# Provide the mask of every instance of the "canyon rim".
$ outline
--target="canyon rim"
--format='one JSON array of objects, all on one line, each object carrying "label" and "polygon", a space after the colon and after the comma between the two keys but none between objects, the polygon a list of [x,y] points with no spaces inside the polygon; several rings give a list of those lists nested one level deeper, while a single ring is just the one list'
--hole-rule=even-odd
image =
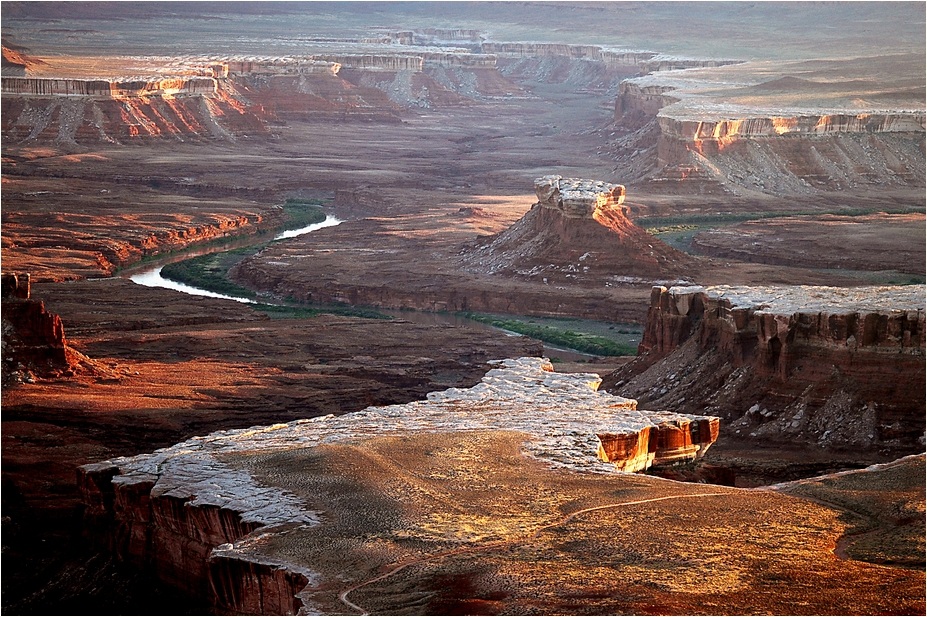
[{"label": "canyon rim", "polygon": [[[908,2],[748,3],[599,2],[329,3],[4,2],[2,9],[2,433],[3,611],[12,614],[915,614],[924,613],[925,285],[925,25],[923,5]],[[248,303],[135,284],[132,276],[155,270]]]}]

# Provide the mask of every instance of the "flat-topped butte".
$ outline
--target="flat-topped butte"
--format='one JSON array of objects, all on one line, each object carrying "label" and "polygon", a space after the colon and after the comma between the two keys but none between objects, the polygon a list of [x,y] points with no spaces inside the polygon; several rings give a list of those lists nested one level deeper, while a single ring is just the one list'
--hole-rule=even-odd
[{"label": "flat-topped butte", "polygon": [[535,179],[535,189],[539,204],[543,207],[560,211],[564,216],[575,218],[591,218],[597,210],[619,209],[625,201],[626,190],[624,185],[577,178],[564,178],[558,175],[551,175]]}]

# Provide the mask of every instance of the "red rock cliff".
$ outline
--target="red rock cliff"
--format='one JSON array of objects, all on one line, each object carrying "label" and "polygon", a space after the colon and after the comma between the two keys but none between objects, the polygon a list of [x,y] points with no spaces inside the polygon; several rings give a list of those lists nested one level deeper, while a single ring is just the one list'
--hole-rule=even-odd
[{"label": "red rock cliff", "polygon": [[505,231],[485,241],[468,252],[464,257],[465,266],[472,271],[491,274],[502,272],[536,277],[541,275],[551,281],[562,278],[571,279],[597,273],[620,273],[649,276],[672,273],[677,275],[692,262],[688,256],[668,246],[631,222],[624,207],[625,187],[604,182],[548,176],[535,180],[538,201],[527,214]]},{"label": "red rock cliff", "polygon": [[88,525],[102,531],[116,554],[178,588],[207,599],[222,614],[293,614],[313,608],[305,597],[330,584],[296,553],[275,552],[273,547],[283,535],[327,524],[327,513],[314,512],[302,497],[261,480],[245,459],[283,451],[305,451],[346,440],[355,443],[388,435],[408,436],[424,432],[491,430],[517,431],[533,436],[524,442],[525,453],[553,466],[577,471],[607,471],[606,461],[625,471],[640,471],[655,465],[691,460],[702,457],[718,435],[718,418],[683,415],[668,411],[640,412],[635,401],[598,392],[599,375],[555,373],[551,364],[539,357],[502,360],[476,386],[429,393],[426,400],[280,424],[217,432],[147,454],[82,466],[77,474]]},{"label": "red rock cliff", "polygon": [[737,192],[742,189],[774,193],[807,193],[817,190],[835,190],[851,185],[923,186],[925,182],[923,144],[925,117],[924,112],[832,112],[795,115],[770,115],[760,110],[749,116],[714,115],[696,110],[664,109],[681,99],[671,93],[677,88],[650,79],[645,81],[626,81],[621,84],[615,106],[615,123],[626,135],[625,150],[635,156],[619,153],[619,161],[633,171],[633,180],[643,176],[668,188],[683,182],[693,191],[696,184],[711,184],[718,190]]},{"label": "red rock cliff", "polygon": [[62,322],[58,315],[47,312],[42,301],[30,298],[30,274],[2,274],[2,381],[4,386],[15,385],[24,381],[29,383],[36,377],[53,377],[72,373],[82,356],[67,345]]},{"label": "red rock cliff", "polygon": [[855,288],[799,287],[744,288],[654,287],[639,358],[605,380],[611,391],[638,398],[644,404],[721,416],[733,433],[764,440],[807,441],[838,447],[890,448],[909,451],[923,449],[925,390],[925,286]]}]

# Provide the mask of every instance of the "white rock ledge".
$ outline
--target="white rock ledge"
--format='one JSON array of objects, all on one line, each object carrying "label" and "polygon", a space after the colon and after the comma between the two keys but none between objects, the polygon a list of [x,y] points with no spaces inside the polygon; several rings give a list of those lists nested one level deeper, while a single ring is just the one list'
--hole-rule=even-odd
[{"label": "white rock ledge", "polygon": [[[242,520],[268,526],[287,523],[316,524],[319,514],[304,509],[295,496],[257,484],[247,472],[221,461],[224,454],[308,448],[324,443],[347,442],[400,433],[478,430],[506,430],[523,432],[531,436],[525,446],[527,453],[553,466],[587,472],[613,472],[616,467],[597,458],[600,445],[597,435],[636,435],[662,424],[683,425],[704,418],[661,411],[637,411],[637,401],[597,391],[601,380],[598,375],[555,373],[549,361],[538,357],[502,360],[476,386],[466,389],[453,388],[429,394],[426,400],[405,404],[376,407],[341,416],[327,416],[268,426],[218,432],[189,440],[148,454],[108,461],[119,469],[114,484],[153,483],[151,497],[167,495],[187,500],[190,505],[211,505],[239,512]],[[652,455],[633,465],[617,466],[626,471],[639,471],[654,462]],[[86,471],[101,464],[86,466]],[[702,445],[698,457],[707,447]]]}]

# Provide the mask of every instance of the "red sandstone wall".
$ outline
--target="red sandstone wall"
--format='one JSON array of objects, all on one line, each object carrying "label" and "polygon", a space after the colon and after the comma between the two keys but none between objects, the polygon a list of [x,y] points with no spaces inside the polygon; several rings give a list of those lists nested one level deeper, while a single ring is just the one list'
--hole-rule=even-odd
[{"label": "red sandstone wall", "polygon": [[721,416],[724,430],[763,441],[810,442],[837,448],[887,449],[908,453],[922,450],[925,420],[925,313],[923,309],[870,312],[836,308],[830,312],[810,311],[778,314],[753,307],[736,307],[701,290],[673,295],[663,287],[654,287],[639,358],[604,381],[607,391],[639,399],[642,408],[672,408],[681,413],[699,413]]},{"label": "red sandstone wall", "polygon": [[[615,124],[628,133],[651,127],[644,141],[633,145],[638,150],[647,152],[646,156],[619,162],[633,169],[632,175],[643,175],[660,184],[661,190],[673,193],[675,184],[684,184],[690,192],[717,192],[735,186],[779,194],[808,192],[815,189],[834,190],[849,184],[887,186],[896,185],[923,186],[927,180],[923,164],[923,143],[926,119],[923,113],[824,114],[789,117],[758,117],[706,119],[680,119],[671,114],[658,115],[661,109],[677,100],[668,86],[643,86],[633,81],[621,83],[615,105]],[[649,149],[654,139],[657,145],[654,153]],[[846,166],[846,160],[854,160],[854,166]]]},{"label": "red sandstone wall", "polygon": [[237,512],[207,505],[191,506],[183,495],[153,494],[154,481],[121,483],[112,481],[118,474],[118,467],[108,462],[78,467],[78,484],[85,509],[85,526],[99,533],[119,559],[151,573],[166,584],[198,597],[207,598],[220,614],[296,615],[303,605],[296,595],[308,584],[307,576],[272,564],[263,564],[237,558],[227,552],[212,553],[217,546],[229,545],[260,528],[257,524],[243,522]]}]

